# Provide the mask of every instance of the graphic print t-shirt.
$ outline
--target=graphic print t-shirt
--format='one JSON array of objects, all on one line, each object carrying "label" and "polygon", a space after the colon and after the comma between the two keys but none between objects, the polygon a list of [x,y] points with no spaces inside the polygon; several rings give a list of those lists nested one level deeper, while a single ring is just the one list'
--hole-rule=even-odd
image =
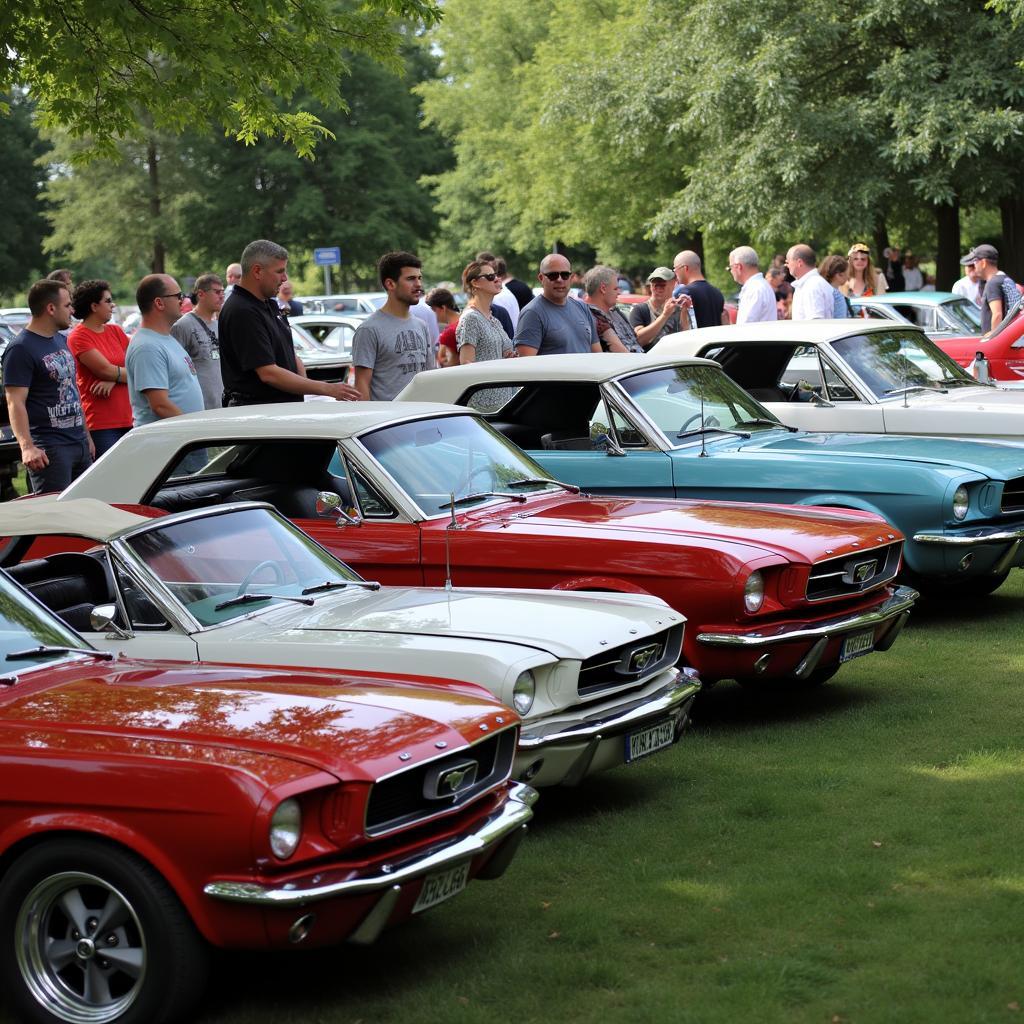
[{"label": "graphic print t-shirt", "polygon": [[390,401],[422,370],[435,368],[435,356],[425,325],[415,317],[398,318],[381,309],[367,318],[356,330],[353,339],[353,365],[373,369],[370,393],[371,400]]}]

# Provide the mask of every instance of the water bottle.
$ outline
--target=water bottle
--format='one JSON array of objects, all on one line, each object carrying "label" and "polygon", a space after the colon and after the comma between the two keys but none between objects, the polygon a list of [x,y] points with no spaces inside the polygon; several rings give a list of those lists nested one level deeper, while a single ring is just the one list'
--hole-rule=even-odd
[{"label": "water bottle", "polygon": [[975,357],[972,368],[972,372],[975,379],[982,383],[990,383],[990,375],[989,362],[982,351],[977,351]]}]

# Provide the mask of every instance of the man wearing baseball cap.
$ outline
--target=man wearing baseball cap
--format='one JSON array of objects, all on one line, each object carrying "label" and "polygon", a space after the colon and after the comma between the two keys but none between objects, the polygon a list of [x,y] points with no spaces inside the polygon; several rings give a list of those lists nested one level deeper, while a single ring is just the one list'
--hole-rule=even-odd
[{"label": "man wearing baseball cap", "polygon": [[988,336],[1020,297],[1016,284],[998,268],[998,251],[991,244],[982,244],[975,247],[968,255],[967,259],[974,263],[979,279],[985,282],[981,306],[983,336]]},{"label": "man wearing baseball cap", "polygon": [[654,269],[648,277],[649,297],[646,302],[635,304],[630,311],[629,320],[641,345],[646,349],[650,349],[664,336],[696,326],[690,297],[685,294],[673,299],[672,288],[676,280],[675,272],[670,268],[662,266]]},{"label": "man wearing baseball cap", "polygon": [[966,254],[959,262],[964,269],[966,275],[958,280],[951,289],[953,293],[967,299],[980,308],[982,304],[982,292],[984,283],[980,281],[973,258],[973,251]]}]

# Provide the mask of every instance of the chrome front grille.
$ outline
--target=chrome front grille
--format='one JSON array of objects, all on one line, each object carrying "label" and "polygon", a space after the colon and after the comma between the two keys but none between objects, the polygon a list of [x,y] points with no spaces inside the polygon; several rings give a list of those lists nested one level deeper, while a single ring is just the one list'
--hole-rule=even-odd
[{"label": "chrome front grille", "polygon": [[1006,481],[1003,489],[1001,503],[1001,513],[1012,513],[1024,511],[1024,478],[1017,478]]},{"label": "chrome front grille", "polygon": [[899,568],[903,542],[897,542],[819,562],[812,566],[805,595],[809,601],[818,601],[862,593],[894,578]]},{"label": "chrome front grille", "polygon": [[375,782],[370,792],[367,804],[365,830],[368,836],[377,837],[397,829],[419,824],[463,806],[510,776],[518,738],[518,728],[509,728],[478,741],[470,746],[418,764]]},{"label": "chrome front grille", "polygon": [[640,683],[676,663],[680,657],[684,626],[680,624],[667,630],[600,653],[582,661],[578,684],[579,697],[591,697],[602,692],[619,688],[632,683]]}]

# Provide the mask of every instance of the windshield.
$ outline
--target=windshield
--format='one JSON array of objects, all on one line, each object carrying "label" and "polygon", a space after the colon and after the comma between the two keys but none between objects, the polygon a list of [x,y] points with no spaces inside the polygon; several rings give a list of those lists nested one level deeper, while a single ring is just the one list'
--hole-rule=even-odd
[{"label": "windshield", "polygon": [[37,656],[8,660],[4,660],[10,652],[23,651],[42,646],[87,648],[85,641],[57,618],[34,602],[4,573],[0,571],[0,675],[15,673],[66,657],[65,652],[57,651],[47,656]]},{"label": "windshield", "polygon": [[[271,511],[262,508],[205,516],[134,534],[127,539],[128,546],[200,624],[208,626],[286,598],[301,598],[304,590],[332,582],[359,581],[361,577]],[[222,608],[216,607],[242,595],[263,595],[265,604],[255,600]]]},{"label": "windshield", "polygon": [[[686,365],[658,369],[622,378],[616,381],[674,446],[700,440],[702,429],[706,430],[705,438],[714,436],[714,430],[739,430],[745,432],[770,429],[779,424],[776,418],[717,367],[698,365]],[[677,438],[678,434],[694,431],[693,438]]]},{"label": "windshield", "polygon": [[958,298],[941,303],[941,309],[946,318],[954,328],[966,334],[979,334],[981,330],[981,310],[975,303],[963,298]]},{"label": "windshield", "polygon": [[431,516],[448,509],[453,493],[456,500],[471,495],[481,495],[480,501],[486,500],[485,492],[504,492],[519,481],[528,480],[536,482],[517,486],[508,493],[521,494],[558,487],[546,472],[524,453],[474,416],[453,416],[396,424],[360,437],[363,445],[426,515]]},{"label": "windshield", "polygon": [[878,399],[891,397],[907,388],[936,389],[953,386],[973,385],[977,383],[958,365],[932,342],[917,332],[897,329],[847,337],[833,342],[833,348],[850,366]]}]

